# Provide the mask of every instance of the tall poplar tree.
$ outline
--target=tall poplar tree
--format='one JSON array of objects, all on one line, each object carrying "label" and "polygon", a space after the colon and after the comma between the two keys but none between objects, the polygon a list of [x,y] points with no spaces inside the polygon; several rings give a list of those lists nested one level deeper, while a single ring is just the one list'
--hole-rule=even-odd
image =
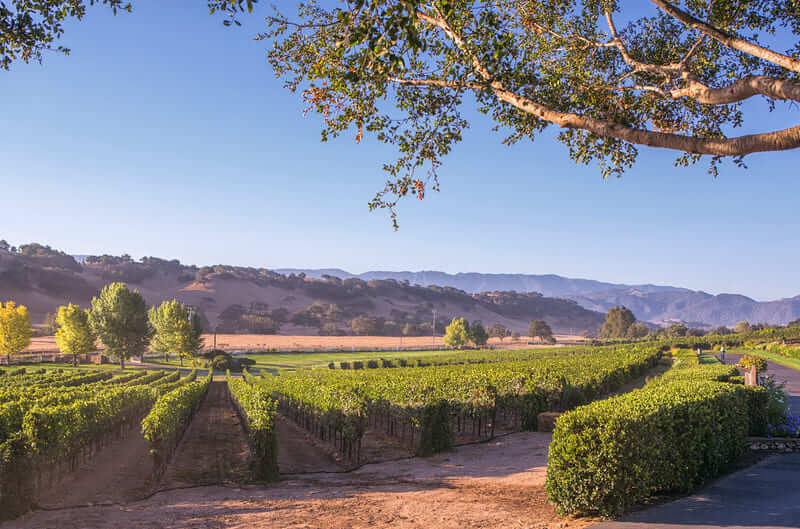
[{"label": "tall poplar tree", "polygon": [[27,308],[22,305],[16,305],[13,301],[9,301],[4,304],[0,301],[0,355],[5,354],[10,365],[12,355],[18,354],[30,345],[33,330]]},{"label": "tall poplar tree", "polygon": [[95,349],[96,337],[89,323],[89,312],[70,302],[68,305],[59,307],[56,318],[57,329],[55,333],[55,338],[61,352],[65,354],[71,354],[73,358],[73,366],[77,366],[77,359],[79,355],[85,354]]}]

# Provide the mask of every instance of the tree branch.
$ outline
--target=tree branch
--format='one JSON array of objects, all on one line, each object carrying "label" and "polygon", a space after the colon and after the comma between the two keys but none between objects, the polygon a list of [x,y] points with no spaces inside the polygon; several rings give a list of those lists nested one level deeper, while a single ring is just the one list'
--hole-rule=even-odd
[{"label": "tree branch", "polygon": [[735,103],[757,95],[762,95],[774,99],[800,101],[800,83],[767,76],[750,76],[737,80],[729,85],[721,88],[715,88],[709,87],[687,75],[688,87],[668,91],[667,94],[674,99],[681,97],[690,97],[704,104],[719,105]]},{"label": "tree branch", "polygon": [[746,41],[742,39],[724,32],[696,18],[665,0],[650,0],[665,12],[687,26],[695,29],[705,35],[723,44],[728,47],[762,59],[792,71],[800,72],[800,60],[775,52],[767,48]]},{"label": "tree branch", "polygon": [[[611,137],[634,144],[682,151],[695,154],[719,156],[741,156],[757,152],[786,150],[800,147],[800,126],[793,127],[773,132],[741,136],[734,138],[705,138],[639,129],[626,125],[555,110],[535,101],[507,90],[499,81],[493,80],[488,70],[475,55],[468,50],[464,41],[441,15],[434,17],[418,12],[417,15],[420,19],[437,27],[447,35],[459,49],[469,57],[474,69],[488,84],[476,86],[484,90],[489,89],[501,100],[522,111],[565,128],[581,129],[602,137]],[[427,81],[417,80],[415,86],[433,86],[434,80]]]},{"label": "tree branch", "polygon": [[643,63],[636,60],[630,55],[625,45],[619,36],[610,11],[606,11],[605,15],[612,37],[612,41],[620,52],[624,61],[636,71],[643,71],[665,75],[673,75],[680,72],[684,69],[684,62],[678,63],[673,63],[665,65],[656,65],[647,63]]}]

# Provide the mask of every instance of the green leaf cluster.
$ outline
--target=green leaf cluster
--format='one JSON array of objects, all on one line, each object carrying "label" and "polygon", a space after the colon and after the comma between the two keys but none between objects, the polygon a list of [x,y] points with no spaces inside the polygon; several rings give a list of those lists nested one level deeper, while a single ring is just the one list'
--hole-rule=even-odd
[{"label": "green leaf cluster", "polygon": [[242,420],[248,435],[249,459],[250,468],[253,479],[260,481],[275,481],[279,479],[278,458],[278,444],[275,420],[275,416],[277,412],[277,402],[272,399],[268,391],[260,385],[252,385],[239,378],[232,378],[228,372],[227,381],[233,403]]}]

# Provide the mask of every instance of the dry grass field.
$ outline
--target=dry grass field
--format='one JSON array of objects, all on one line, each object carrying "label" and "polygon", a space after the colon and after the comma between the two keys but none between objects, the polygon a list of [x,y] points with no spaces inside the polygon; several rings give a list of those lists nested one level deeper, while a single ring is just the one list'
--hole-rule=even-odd
[{"label": "dry grass field", "polygon": [[[444,347],[442,336],[436,336],[434,340],[431,336],[409,337],[363,336],[316,336],[282,335],[232,334],[217,334],[216,339],[216,347],[228,351],[350,351],[406,350],[435,349]],[[489,347],[497,349],[514,349],[534,347],[527,343],[531,340],[527,337],[521,337],[517,342],[508,337],[502,341],[496,338],[489,339]],[[25,351],[32,352],[57,352],[58,348],[54,336],[33,338],[30,346]],[[570,344],[581,343],[585,340],[582,336],[555,335],[558,344]],[[214,335],[204,335],[206,350],[214,347]]]}]

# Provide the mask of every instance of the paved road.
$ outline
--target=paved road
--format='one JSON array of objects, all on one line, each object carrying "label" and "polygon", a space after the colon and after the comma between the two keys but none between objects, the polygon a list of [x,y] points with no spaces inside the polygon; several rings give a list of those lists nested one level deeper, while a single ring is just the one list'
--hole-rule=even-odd
[{"label": "paved road", "polygon": [[[777,363],[773,361],[767,360],[767,375],[773,375],[778,383],[785,383],[785,390],[790,394],[789,405],[790,413],[794,415],[800,415],[800,371],[791,368]],[[726,354],[726,363],[737,364],[742,355],[738,354]],[[800,484],[800,476],[797,483]]]},{"label": "paved road", "polygon": [[695,495],[635,513],[619,521],[603,523],[592,526],[592,529],[656,529],[745,528],[800,528],[800,452],[773,456],[753,466],[725,477]]},{"label": "paved road", "polygon": [[[592,526],[592,529],[695,529],[718,528],[734,529],[751,528],[800,528],[800,453],[773,455],[753,466],[722,478],[694,495],[634,513],[618,521],[607,522]],[[791,394],[790,408],[794,414],[800,413],[800,372],[773,362],[768,362],[768,374],[774,375],[777,381],[786,383],[785,389]],[[728,363],[736,363],[741,355],[730,355],[725,356]]]}]

